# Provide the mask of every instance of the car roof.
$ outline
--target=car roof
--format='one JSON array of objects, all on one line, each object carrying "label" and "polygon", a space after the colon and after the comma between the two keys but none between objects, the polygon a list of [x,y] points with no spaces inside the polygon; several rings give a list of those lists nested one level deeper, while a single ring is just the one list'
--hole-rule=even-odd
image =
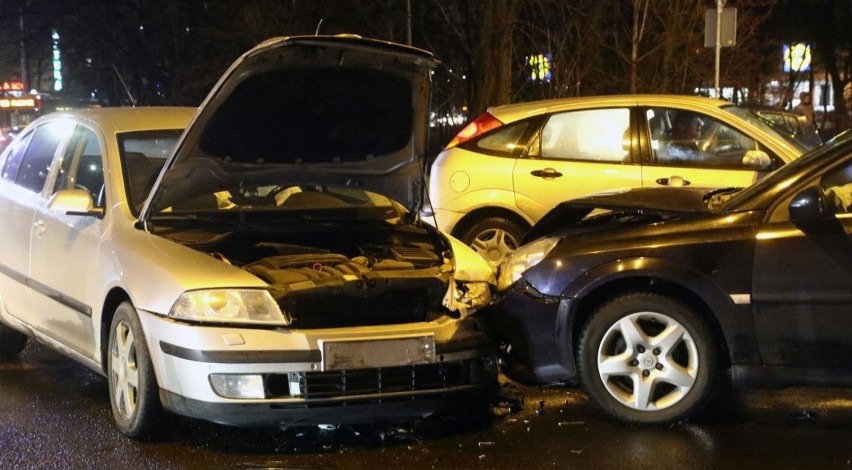
[{"label": "car roof", "polygon": [[768,105],[754,104],[742,104],[741,107],[754,111],[759,112],[763,112],[779,114],[790,115],[798,117],[800,116],[804,116],[803,114],[793,110],[772,106]]},{"label": "car roof", "polygon": [[584,107],[596,107],[642,105],[667,106],[683,107],[696,110],[720,108],[724,106],[733,106],[730,102],[722,100],[698,96],[686,95],[644,94],[625,94],[623,95],[609,95],[577,97],[536,101],[490,107],[487,112],[502,120],[513,121],[541,114]]},{"label": "car roof", "polygon": [[104,107],[102,108],[85,108],[56,112],[44,116],[39,120],[51,120],[69,118],[89,121],[108,133],[114,132],[119,133],[123,132],[168,129],[184,129],[195,114],[197,108],[193,107]]}]

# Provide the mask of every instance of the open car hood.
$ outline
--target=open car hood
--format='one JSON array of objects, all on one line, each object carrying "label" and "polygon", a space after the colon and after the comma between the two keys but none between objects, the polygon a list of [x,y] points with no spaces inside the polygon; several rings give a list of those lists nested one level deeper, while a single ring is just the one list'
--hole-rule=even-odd
[{"label": "open car hood", "polygon": [[423,160],[425,156],[431,70],[437,62],[433,55],[425,51],[392,43],[349,36],[309,36],[270,39],[242,55],[219,80],[203,103],[157,180],[141,213],[141,221],[176,204],[207,194],[263,185],[324,186],[350,187],[382,194],[403,204],[411,210],[418,210],[423,194]]}]

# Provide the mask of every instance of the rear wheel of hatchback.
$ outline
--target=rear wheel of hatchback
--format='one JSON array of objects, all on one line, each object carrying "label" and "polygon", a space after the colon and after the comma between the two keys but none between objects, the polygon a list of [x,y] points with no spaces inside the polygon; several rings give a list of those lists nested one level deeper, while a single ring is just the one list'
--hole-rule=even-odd
[{"label": "rear wheel of hatchback", "polygon": [[619,296],[604,304],[593,313],[584,327],[579,343],[578,360],[582,382],[590,397],[608,414],[622,421],[642,424],[669,423],[694,416],[710,402],[715,393],[720,369],[719,350],[711,327],[694,309],[672,298],[652,293],[638,292]]},{"label": "rear wheel of hatchback", "polygon": [[460,235],[460,240],[472,248],[496,270],[502,260],[510,253],[520,246],[520,241],[528,228],[517,223],[507,218],[498,216],[493,216],[478,220],[464,230]]}]

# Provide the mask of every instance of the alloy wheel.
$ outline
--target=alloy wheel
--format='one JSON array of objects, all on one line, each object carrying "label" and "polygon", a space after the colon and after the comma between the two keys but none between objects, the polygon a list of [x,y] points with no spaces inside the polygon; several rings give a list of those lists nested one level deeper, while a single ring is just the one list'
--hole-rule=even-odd
[{"label": "alloy wheel", "polygon": [[118,411],[124,419],[130,419],[136,410],[139,390],[139,376],[137,364],[137,357],[135,339],[129,324],[123,321],[115,325],[115,340],[112,344],[111,353],[112,357],[111,366],[111,379],[114,385],[113,390],[114,398]]},{"label": "alloy wheel", "polygon": [[490,229],[480,232],[471,243],[471,247],[495,270],[507,255],[518,248],[518,242],[511,234],[504,230],[500,229]]},{"label": "alloy wheel", "polygon": [[683,325],[669,316],[654,312],[638,312],[626,316],[610,326],[603,336],[597,355],[597,367],[600,378],[610,395],[624,405],[636,410],[649,411],[665,409],[679,402],[692,390],[698,375],[699,356],[697,346]]}]

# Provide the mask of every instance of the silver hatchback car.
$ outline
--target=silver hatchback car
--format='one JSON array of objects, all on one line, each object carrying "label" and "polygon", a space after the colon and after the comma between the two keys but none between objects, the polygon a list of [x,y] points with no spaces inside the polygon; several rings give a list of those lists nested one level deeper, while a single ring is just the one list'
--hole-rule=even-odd
[{"label": "silver hatchback car", "polygon": [[53,115],[37,120],[0,157],[0,334],[0,355],[18,354],[32,337],[107,376],[114,418],[122,433],[141,440],[158,435],[174,413],[232,425],[338,424],[426,416],[465,396],[478,399],[496,383],[492,348],[474,311],[489,303],[494,278],[489,266],[469,248],[417,219],[424,189],[422,177],[432,54],[413,48],[354,37],[296,37],[271,39],[244,54],[220,80],[197,113],[162,109],[95,110]]}]

